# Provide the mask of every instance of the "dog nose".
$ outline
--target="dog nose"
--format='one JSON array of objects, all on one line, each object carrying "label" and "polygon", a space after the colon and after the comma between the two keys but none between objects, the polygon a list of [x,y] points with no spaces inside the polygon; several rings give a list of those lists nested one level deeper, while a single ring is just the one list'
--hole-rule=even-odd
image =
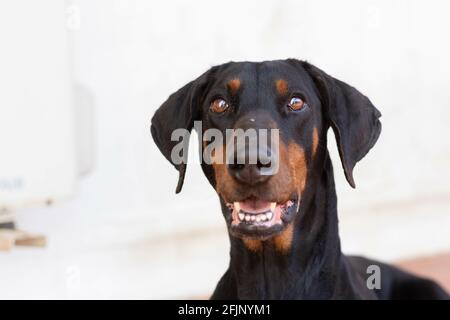
[{"label": "dog nose", "polygon": [[240,182],[251,186],[264,183],[270,179],[276,172],[278,168],[278,155],[277,140],[276,136],[272,137],[271,129],[275,129],[275,125],[270,116],[264,113],[257,114],[249,114],[239,119],[234,126],[235,131],[230,145],[233,146],[233,150],[228,155],[228,166],[229,174],[236,180]]},{"label": "dog nose", "polygon": [[254,185],[261,184],[265,182],[270,179],[272,175],[270,169],[272,165],[271,161],[270,153],[270,149],[266,149],[264,150],[258,150],[258,154],[253,156],[253,162],[251,154],[245,153],[248,155],[243,158],[239,151],[236,152],[235,157],[233,163],[228,164],[230,175],[240,182],[249,185]]}]

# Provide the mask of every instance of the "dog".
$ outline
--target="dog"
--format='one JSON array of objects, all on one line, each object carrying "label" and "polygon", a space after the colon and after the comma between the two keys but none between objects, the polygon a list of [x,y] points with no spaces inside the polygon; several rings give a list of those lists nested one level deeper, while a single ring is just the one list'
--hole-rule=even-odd
[{"label": "dog", "polygon": [[[232,62],[215,66],[171,95],[155,113],[151,121],[151,134],[158,148],[180,173],[176,193],[182,189],[187,161],[173,161],[173,149],[178,143],[171,138],[174,130],[181,128],[190,132],[196,121],[201,121],[202,130],[213,129],[224,132],[228,129],[278,129],[279,137],[276,152],[268,143],[257,145],[267,152],[258,153],[256,163],[250,163],[247,158],[239,164],[216,161],[220,155],[226,159],[236,158],[236,152],[227,155],[229,144],[235,144],[234,139],[222,144],[222,148],[216,148],[211,163],[202,162],[201,166],[206,177],[217,193],[229,233],[230,247],[230,265],[212,293],[212,299],[449,299],[448,295],[436,282],[415,276],[389,265],[361,257],[345,256],[341,251],[338,229],[337,202],[332,164],[327,148],[327,133],[329,126],[333,129],[346,180],[354,188],[353,168],[375,144],[381,132],[380,113],[367,97],[351,86],[333,77],[306,61],[289,59],[263,62]],[[276,172],[262,172],[273,160],[263,156],[273,152],[278,160]],[[368,271],[374,266],[379,273],[379,283],[370,287]],[[205,151],[210,141],[203,140],[199,147]]]}]

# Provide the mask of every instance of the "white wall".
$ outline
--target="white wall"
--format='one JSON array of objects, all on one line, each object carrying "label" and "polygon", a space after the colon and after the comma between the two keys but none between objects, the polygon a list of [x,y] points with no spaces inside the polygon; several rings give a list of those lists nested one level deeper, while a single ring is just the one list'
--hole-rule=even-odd
[{"label": "white wall", "polygon": [[[149,125],[152,114],[171,93],[213,65],[233,60],[266,60],[292,57],[306,59],[368,95],[383,114],[383,132],[376,146],[355,170],[356,191],[345,183],[339,162],[335,161],[343,246],[346,252],[356,252],[387,260],[392,260],[450,249],[450,170],[449,109],[450,93],[448,87],[450,45],[448,40],[450,25],[447,15],[450,5],[444,1],[294,1],[168,1],[160,2],[131,0],[103,1],[81,0],[74,3],[79,5],[81,15],[80,28],[74,31],[76,67],[74,76],[93,91],[96,107],[96,170],[82,182],[75,199],[48,209],[30,210],[21,214],[19,220],[23,227],[46,232],[49,237],[49,248],[42,252],[12,252],[9,259],[0,256],[0,264],[21,274],[6,296],[16,296],[31,281],[36,282],[30,296],[95,297],[177,297],[206,294],[211,291],[228,262],[226,233],[215,194],[197,166],[190,165],[181,195],[174,195],[177,173],[158,151],[150,136]],[[17,267],[31,260],[45,271],[38,281],[31,272]],[[336,160],[335,145],[329,146]],[[1,283],[12,282],[0,276]]]},{"label": "white wall", "polygon": [[[67,33],[64,27],[64,4],[60,2],[19,0],[12,2],[0,1],[0,211],[31,205],[40,204],[57,199],[65,198],[72,194],[76,179],[76,165],[75,157],[71,86]],[[3,216],[0,212],[0,223]]]}]

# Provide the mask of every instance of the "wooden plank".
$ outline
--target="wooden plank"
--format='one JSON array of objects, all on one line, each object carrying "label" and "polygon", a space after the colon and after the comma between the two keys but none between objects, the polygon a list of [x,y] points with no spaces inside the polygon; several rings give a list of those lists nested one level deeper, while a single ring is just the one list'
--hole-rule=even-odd
[{"label": "wooden plank", "polygon": [[9,250],[15,245],[19,246],[23,246],[44,247],[46,244],[46,237],[42,235],[28,233],[20,230],[8,229],[0,229],[0,250],[4,251]]},{"label": "wooden plank", "polygon": [[15,241],[15,238],[9,233],[5,233],[1,228],[0,230],[0,251],[7,251],[11,249],[14,245]]}]

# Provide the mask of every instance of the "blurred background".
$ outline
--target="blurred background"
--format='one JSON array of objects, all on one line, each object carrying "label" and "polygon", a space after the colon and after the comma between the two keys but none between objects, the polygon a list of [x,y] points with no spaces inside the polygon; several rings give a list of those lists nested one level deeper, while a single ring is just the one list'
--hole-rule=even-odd
[{"label": "blurred background", "polygon": [[[64,299],[97,298],[165,298],[208,297],[228,265],[228,238],[217,197],[196,163],[189,166],[182,194],[174,195],[178,174],[159,152],[151,138],[149,130],[151,116],[170,94],[214,65],[230,61],[295,58],[304,59],[364,92],[382,113],[383,132],[376,146],[355,169],[356,191],[347,186],[337,155],[334,137],[329,137],[329,149],[334,159],[343,250],[403,265],[416,272],[436,278],[449,288],[450,282],[450,125],[450,59],[449,1],[388,0],[384,1],[274,1],[192,1],[170,0],[159,2],[139,0],[16,0],[0,2],[0,223],[4,228],[0,236],[0,298],[60,298]],[[195,148],[196,139],[191,139],[191,151]]]}]

